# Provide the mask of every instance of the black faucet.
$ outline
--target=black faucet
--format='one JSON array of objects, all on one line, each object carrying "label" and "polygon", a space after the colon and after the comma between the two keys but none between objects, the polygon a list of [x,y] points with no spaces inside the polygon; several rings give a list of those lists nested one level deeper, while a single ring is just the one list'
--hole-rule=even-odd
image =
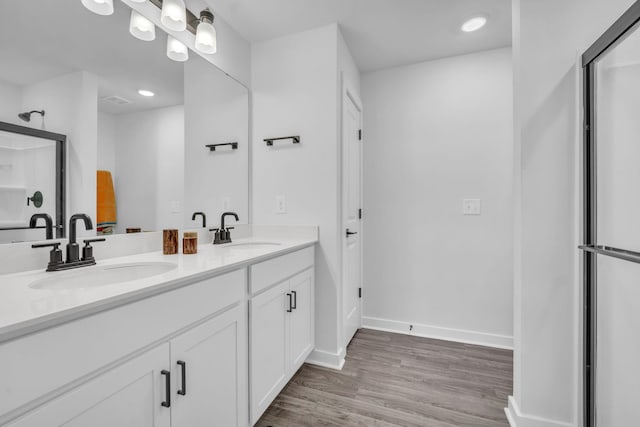
[{"label": "black faucet", "polygon": [[75,214],[71,216],[69,223],[69,241],[67,245],[66,251],[67,257],[67,263],[77,262],[80,258],[79,250],[79,246],[76,241],[76,237],[77,233],[76,226],[78,220],[84,220],[85,230],[92,230],[93,226],[92,222],[89,216],[85,214]]},{"label": "black faucet", "polygon": [[192,220],[195,220],[197,216],[201,216],[202,218],[202,227],[205,228],[206,226],[206,217],[205,213],[201,212],[194,212],[192,216]]},{"label": "black faucet", "polygon": [[221,216],[221,229],[225,229],[225,217],[228,216],[233,216],[237,222],[239,219],[239,218],[237,214],[233,212],[224,212]]},{"label": "black faucet", "polygon": [[45,220],[46,234],[46,240],[50,240],[53,239],[53,223],[52,219],[48,214],[44,213],[39,213],[31,216],[29,226],[31,228],[35,228],[37,224],[37,220],[41,218]]},{"label": "black faucet", "polygon": [[237,222],[239,218],[237,214],[233,212],[226,212],[221,215],[221,225],[219,229],[217,228],[211,229],[208,231],[215,231],[214,240],[213,244],[217,244],[232,243],[230,231],[235,227],[225,227],[225,216],[233,216]]},{"label": "black faucet", "polygon": [[[62,252],[59,247],[61,242],[57,242],[46,244],[33,244],[32,248],[52,247],[50,254],[50,260],[47,271],[58,271],[92,265],[96,264],[93,254],[93,249],[90,243],[105,241],[105,238],[97,238],[84,240],[85,245],[82,250],[82,259],[80,259],[79,246],[76,240],[77,235],[76,228],[76,224],[78,220],[83,220],[86,230],[93,230],[93,225],[89,216],[85,214],[75,214],[71,216],[69,224],[69,241],[66,248],[67,258],[65,263],[62,259]],[[32,217],[32,222],[36,221]]]}]

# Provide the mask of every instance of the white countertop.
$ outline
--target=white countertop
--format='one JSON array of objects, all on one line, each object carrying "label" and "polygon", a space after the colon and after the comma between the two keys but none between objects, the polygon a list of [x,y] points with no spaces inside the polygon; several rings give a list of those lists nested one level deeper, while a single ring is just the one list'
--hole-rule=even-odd
[{"label": "white countertop", "polygon": [[[95,313],[181,287],[203,279],[240,268],[315,244],[318,239],[309,237],[268,238],[250,238],[234,239],[234,243],[259,242],[276,242],[280,244],[253,248],[206,244],[199,245],[197,255],[163,255],[161,251],[145,253],[103,260],[97,259],[97,265],[59,272],[45,272],[46,264],[40,270],[0,275],[0,343],[17,337]],[[29,285],[38,280],[54,276],[59,277],[105,266],[126,263],[148,263],[150,262],[164,262],[175,263],[178,267],[168,272],[142,279],[100,286],[75,289],[33,289]]]}]

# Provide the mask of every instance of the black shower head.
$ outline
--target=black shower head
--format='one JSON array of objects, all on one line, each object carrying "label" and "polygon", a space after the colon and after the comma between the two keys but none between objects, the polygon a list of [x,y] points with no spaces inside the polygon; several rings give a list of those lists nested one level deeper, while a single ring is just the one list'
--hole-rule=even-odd
[{"label": "black shower head", "polygon": [[40,110],[33,110],[29,112],[25,112],[18,114],[18,116],[19,118],[26,122],[30,122],[31,116],[31,114],[35,113],[40,114],[43,118],[45,114],[45,112],[44,110],[38,111]]}]

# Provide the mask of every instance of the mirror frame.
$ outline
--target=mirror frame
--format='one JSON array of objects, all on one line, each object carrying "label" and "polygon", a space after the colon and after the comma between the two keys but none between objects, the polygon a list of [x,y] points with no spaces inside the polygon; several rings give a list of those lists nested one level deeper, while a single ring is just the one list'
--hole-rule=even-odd
[{"label": "mirror frame", "polygon": [[[0,131],[39,138],[54,141],[56,142],[56,183],[55,218],[53,218],[55,233],[55,238],[59,239],[66,237],[66,176],[66,148],[67,136],[65,135],[0,121]],[[5,230],[13,230],[30,229],[29,225],[22,227],[0,227],[0,231]],[[38,226],[34,228],[45,228],[42,226]]]}]

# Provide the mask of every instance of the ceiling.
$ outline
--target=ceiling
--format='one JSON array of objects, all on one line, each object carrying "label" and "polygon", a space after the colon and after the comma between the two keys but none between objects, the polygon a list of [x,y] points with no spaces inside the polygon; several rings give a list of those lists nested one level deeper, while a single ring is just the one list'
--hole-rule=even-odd
[{"label": "ceiling", "polygon": [[[0,56],[2,63],[0,70],[0,80],[20,87],[74,72],[84,70],[99,76],[99,99],[113,95],[130,100],[129,104],[119,105],[99,100],[99,111],[121,114],[174,105],[183,104],[183,64],[168,59],[166,55],[166,35],[160,30],[156,29],[156,41],[144,42],[133,38],[128,32],[130,9],[120,2],[116,2],[115,13],[111,16],[99,16],[85,9],[79,0],[52,1],[48,0],[0,1]],[[148,89],[156,93],[155,97],[145,98],[136,93],[140,89]]]},{"label": "ceiling", "polygon": [[[511,45],[511,0],[196,0],[204,1],[248,41],[254,43],[338,22],[354,58],[361,71],[366,72],[396,66],[503,47]],[[482,29],[473,33],[463,33],[459,28],[465,20],[477,14],[488,16],[488,24]]]}]

